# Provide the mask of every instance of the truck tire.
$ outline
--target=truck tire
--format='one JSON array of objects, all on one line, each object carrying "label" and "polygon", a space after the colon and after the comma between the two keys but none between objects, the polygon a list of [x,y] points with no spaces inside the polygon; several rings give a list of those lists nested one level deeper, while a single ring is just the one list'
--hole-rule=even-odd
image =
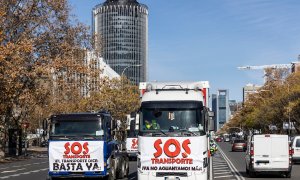
[{"label": "truck tire", "polygon": [[116,159],[112,158],[110,163],[110,167],[109,171],[108,180],[115,180],[116,178],[116,172],[117,174],[116,169],[116,165],[117,165],[115,160]]},{"label": "truck tire", "polygon": [[253,171],[249,170],[249,177],[251,178],[255,178],[256,177],[256,173]]},{"label": "truck tire", "polygon": [[287,178],[291,178],[291,171],[289,171],[285,173],[285,177]]},{"label": "truck tire", "polygon": [[125,159],[122,157],[118,157],[118,162],[117,160],[118,164],[117,177],[118,179],[122,179],[124,178],[126,173],[125,170],[126,172],[126,168]]},{"label": "truck tire", "polygon": [[249,175],[249,170],[246,166],[246,174]]},{"label": "truck tire", "polygon": [[128,177],[129,173],[129,157],[125,157],[125,162],[126,166],[125,171],[125,177]]}]

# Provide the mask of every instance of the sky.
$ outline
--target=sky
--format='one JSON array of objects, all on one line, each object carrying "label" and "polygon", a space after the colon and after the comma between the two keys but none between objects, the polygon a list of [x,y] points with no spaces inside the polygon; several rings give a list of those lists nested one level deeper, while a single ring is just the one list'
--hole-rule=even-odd
[{"label": "sky", "polygon": [[[218,89],[229,89],[229,99],[242,101],[242,89],[247,83],[258,84],[263,84],[263,70],[238,70],[237,66],[254,65],[281,64],[287,64],[298,60],[298,56],[300,53],[300,0],[245,0],[241,1],[233,0],[139,0],[137,1],[148,6],[149,12],[149,34],[148,81],[209,81],[211,88],[210,93],[216,93]],[[93,7],[105,1],[103,0],[68,0],[72,8],[72,13],[77,17],[79,21],[91,27],[92,14],[91,12]]]}]

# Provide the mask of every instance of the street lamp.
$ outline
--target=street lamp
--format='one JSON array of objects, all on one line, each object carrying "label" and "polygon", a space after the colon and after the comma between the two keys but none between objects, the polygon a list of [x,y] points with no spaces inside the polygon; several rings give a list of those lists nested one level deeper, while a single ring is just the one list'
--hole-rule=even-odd
[{"label": "street lamp", "polygon": [[290,137],[291,133],[291,128],[290,113],[290,109],[289,105],[290,101],[290,90],[289,83],[286,82],[288,89],[288,124],[289,122],[288,130],[288,134]]},{"label": "street lamp", "polygon": [[122,77],[124,73],[129,67],[139,67],[143,65],[139,64],[137,65],[130,65],[124,68],[124,69],[121,74]]}]

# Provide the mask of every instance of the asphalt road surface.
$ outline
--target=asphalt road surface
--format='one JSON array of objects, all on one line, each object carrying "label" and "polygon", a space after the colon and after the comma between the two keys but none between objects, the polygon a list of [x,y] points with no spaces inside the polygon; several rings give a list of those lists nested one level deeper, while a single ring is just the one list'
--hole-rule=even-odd
[{"label": "asphalt road surface", "polygon": [[[245,161],[245,152],[231,152],[231,144],[228,142],[220,142],[222,143],[218,143],[219,147],[219,151],[213,159],[213,179],[218,180],[236,179],[241,180],[264,180],[269,179],[276,180],[289,179],[279,175],[274,175],[270,174],[266,175],[259,175],[255,178],[251,178],[246,174]],[[292,175],[291,180],[300,180],[300,164],[294,164],[292,168]],[[222,174],[215,174],[216,161],[220,161],[219,165],[224,165],[223,167],[227,164],[228,169],[222,169],[225,170],[220,172]],[[222,164],[222,162],[227,162],[226,163],[226,164]],[[219,177],[221,176],[227,176],[225,177]]]},{"label": "asphalt road surface", "polygon": [[[13,180],[46,180],[48,171],[48,159],[46,158],[34,158],[30,159],[18,161],[17,161],[9,163],[4,163],[0,164],[0,180],[4,179]],[[130,161],[129,166],[130,164],[130,170],[128,179],[131,180],[136,180],[137,178],[137,166],[136,161]]]}]

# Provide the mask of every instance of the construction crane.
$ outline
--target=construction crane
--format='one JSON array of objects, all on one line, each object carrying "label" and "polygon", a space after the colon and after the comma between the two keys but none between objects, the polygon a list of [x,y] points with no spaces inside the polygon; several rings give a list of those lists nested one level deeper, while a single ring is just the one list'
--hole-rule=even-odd
[{"label": "construction crane", "polygon": [[240,70],[264,70],[264,81],[265,83],[268,79],[266,71],[268,69],[291,69],[294,63],[289,63],[291,64],[274,64],[268,65],[252,66],[244,66],[236,67]]},{"label": "construction crane", "polygon": [[264,70],[269,68],[272,69],[290,69],[292,66],[292,64],[271,64],[273,65],[268,65],[252,66],[246,66],[236,67],[240,70],[258,70],[262,69]]}]

